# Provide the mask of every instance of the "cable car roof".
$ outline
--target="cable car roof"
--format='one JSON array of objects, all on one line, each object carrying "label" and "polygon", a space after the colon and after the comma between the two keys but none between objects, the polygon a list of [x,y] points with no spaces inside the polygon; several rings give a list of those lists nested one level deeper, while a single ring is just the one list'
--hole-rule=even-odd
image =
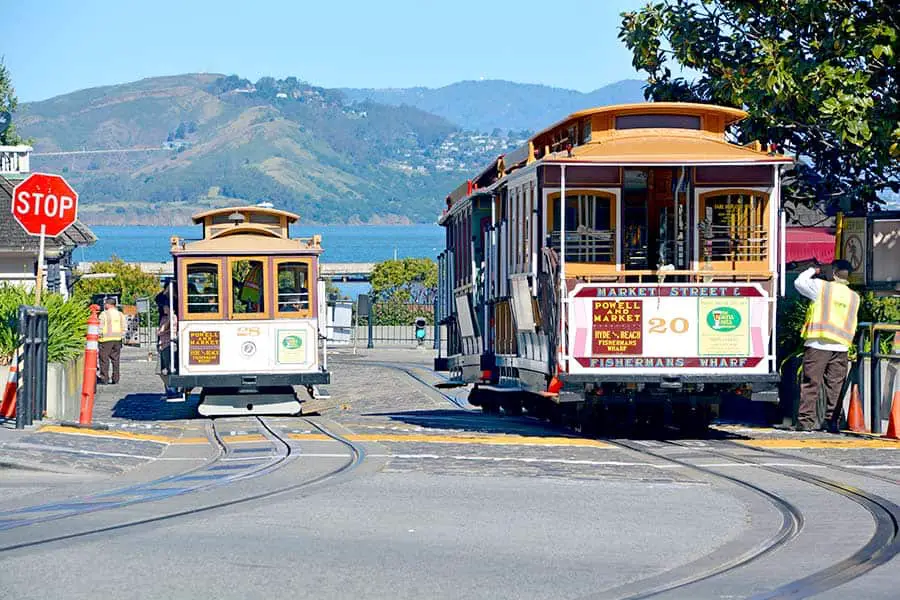
[{"label": "cable car roof", "polygon": [[292,224],[298,221],[300,217],[297,214],[277,209],[258,206],[238,206],[236,207],[227,207],[214,209],[193,215],[192,219],[195,224],[200,224],[208,217],[227,216],[237,212],[244,215],[245,219],[251,214],[257,214],[268,215],[287,218],[288,223]]},{"label": "cable car roof", "polygon": [[310,238],[284,238],[272,235],[244,229],[212,238],[189,242],[178,240],[172,245],[171,251],[173,255],[241,255],[318,254],[322,252],[319,236],[314,236]]},{"label": "cable car roof", "polygon": [[610,116],[674,114],[703,116],[707,115],[722,118],[724,127],[747,117],[748,113],[740,109],[709,104],[681,102],[645,102],[641,103],[622,104],[588,108],[573,113],[550,126],[538,132],[531,137],[533,141],[564,126],[570,122],[579,120],[589,116]]},{"label": "cable car roof", "polygon": [[712,137],[702,132],[672,129],[635,129],[620,132],[601,141],[577,146],[571,150],[571,157],[566,151],[556,152],[544,157],[544,162],[584,162],[628,166],[657,165],[674,165],[757,164],[791,163],[795,160],[789,156],[773,154]]}]

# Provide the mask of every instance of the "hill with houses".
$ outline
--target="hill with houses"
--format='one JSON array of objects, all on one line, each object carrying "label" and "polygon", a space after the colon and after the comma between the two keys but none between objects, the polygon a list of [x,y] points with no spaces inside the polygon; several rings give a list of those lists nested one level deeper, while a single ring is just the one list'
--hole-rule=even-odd
[{"label": "hill with houses", "polygon": [[[20,107],[15,119],[20,132],[35,142],[32,169],[63,173],[81,193],[83,220],[95,224],[187,224],[190,214],[211,207],[266,201],[299,213],[306,223],[389,223],[432,222],[446,193],[493,158],[522,143],[532,127],[510,127],[554,120],[535,111],[535,86],[504,82],[465,82],[450,91],[441,87],[430,96],[421,87],[400,97],[440,97],[440,101],[419,102],[420,106],[380,93],[320,88],[293,77],[282,79],[264,77],[255,82],[232,75],[186,74],[82,90]],[[627,84],[608,96],[585,95],[543,87],[541,101],[559,117],[602,100],[606,103],[640,101],[638,88]],[[509,119],[509,104],[520,103],[528,119]],[[491,100],[505,97],[504,106]],[[445,108],[459,105],[457,113]]]}]

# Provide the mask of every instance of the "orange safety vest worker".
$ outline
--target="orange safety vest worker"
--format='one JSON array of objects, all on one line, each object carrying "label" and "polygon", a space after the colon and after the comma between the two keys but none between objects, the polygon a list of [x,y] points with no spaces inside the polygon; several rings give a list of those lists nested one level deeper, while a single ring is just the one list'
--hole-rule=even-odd
[{"label": "orange safety vest worker", "polygon": [[809,309],[803,331],[803,339],[808,340],[813,339],[825,342],[841,344],[848,347],[853,343],[857,325],[857,312],[859,305],[859,295],[843,283],[822,281],[817,298],[812,304]]},{"label": "orange safety vest worker", "polygon": [[99,342],[120,341],[123,339],[126,327],[126,316],[115,308],[108,308],[100,314],[100,325]]}]

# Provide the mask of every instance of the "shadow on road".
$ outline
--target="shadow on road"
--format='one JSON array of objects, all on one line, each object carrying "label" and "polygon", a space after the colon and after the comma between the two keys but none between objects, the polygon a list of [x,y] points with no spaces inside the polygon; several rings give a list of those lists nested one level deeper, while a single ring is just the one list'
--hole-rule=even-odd
[{"label": "shadow on road", "polygon": [[112,417],[141,421],[158,421],[192,419],[198,417],[197,408],[199,401],[199,396],[195,394],[188,397],[186,402],[166,402],[159,393],[154,394],[144,393],[134,393],[125,396],[117,401],[112,410]]},{"label": "shadow on road", "polygon": [[705,439],[750,439],[750,436],[714,428],[703,431],[691,430],[682,430],[673,426],[652,426],[639,423],[611,425],[594,434],[583,433],[575,428],[524,415],[520,416],[485,414],[481,412],[447,409],[445,410],[430,410],[370,413],[363,415],[385,417],[395,421],[428,429],[460,431],[484,434],[498,434],[517,435],[527,437],[572,437],[596,439],[632,439],[665,441],[670,440]]}]

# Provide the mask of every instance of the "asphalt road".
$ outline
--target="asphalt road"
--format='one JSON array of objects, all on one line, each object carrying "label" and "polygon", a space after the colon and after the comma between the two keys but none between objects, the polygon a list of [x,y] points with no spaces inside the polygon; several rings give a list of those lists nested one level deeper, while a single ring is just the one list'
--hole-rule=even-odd
[{"label": "asphalt road", "polygon": [[[83,435],[62,431],[36,433],[11,448],[38,453],[39,444],[67,448],[78,458],[67,472],[0,470],[0,598],[566,598],[589,599],[637,597],[656,589],[663,598],[779,597],[771,592],[853,557],[883,530],[860,501],[790,475],[790,468],[899,503],[900,446],[874,446],[822,436],[774,436],[731,428],[710,440],[587,440],[530,419],[482,415],[422,384],[433,381],[424,352],[380,352],[374,356],[337,355],[332,361],[335,374],[331,402],[321,403],[316,417],[265,419],[289,450],[279,447],[251,418],[220,421],[216,427],[226,450],[220,452],[186,408],[159,407],[170,415],[155,421],[152,406],[140,406],[141,422],[173,438],[134,437],[124,416],[119,430]],[[891,553],[885,563],[844,582],[837,576],[800,588],[791,597],[896,598],[896,560]],[[103,504],[98,498],[122,498],[133,492],[134,501]],[[883,543],[880,556],[887,556],[898,541]],[[789,506],[801,519],[791,522],[783,506]],[[83,463],[92,461],[107,466],[91,470]],[[121,455],[118,470],[105,464]],[[279,462],[269,470],[247,467]],[[397,362],[401,369],[375,363]]]}]

